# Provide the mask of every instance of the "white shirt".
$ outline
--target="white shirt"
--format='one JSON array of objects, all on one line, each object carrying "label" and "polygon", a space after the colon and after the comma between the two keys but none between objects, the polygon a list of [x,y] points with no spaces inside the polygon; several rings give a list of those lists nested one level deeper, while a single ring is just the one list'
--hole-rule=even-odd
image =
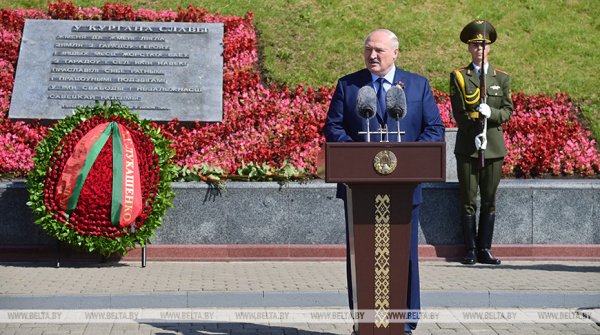
[{"label": "white shirt", "polygon": [[[384,88],[384,92],[387,92],[391,87],[394,79],[396,66],[394,65],[390,71],[383,77],[385,79],[383,84]],[[377,81],[380,77],[372,73],[371,73],[374,89],[375,87],[376,92],[379,92],[379,84]]]},{"label": "white shirt", "polygon": [[[473,64],[478,74],[479,77],[480,74],[480,67],[478,66],[474,63]],[[489,63],[486,63],[484,66],[484,70],[486,74],[488,73]]]}]

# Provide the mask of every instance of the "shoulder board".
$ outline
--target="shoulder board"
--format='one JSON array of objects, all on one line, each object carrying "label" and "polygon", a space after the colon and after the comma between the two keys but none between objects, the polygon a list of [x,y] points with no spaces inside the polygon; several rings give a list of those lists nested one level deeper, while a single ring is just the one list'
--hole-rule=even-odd
[{"label": "shoulder board", "polygon": [[459,72],[467,69],[469,67],[464,67],[459,69],[458,69],[452,72]]},{"label": "shoulder board", "polygon": [[510,74],[506,72],[497,68],[496,69],[497,71],[507,75],[508,75]]}]

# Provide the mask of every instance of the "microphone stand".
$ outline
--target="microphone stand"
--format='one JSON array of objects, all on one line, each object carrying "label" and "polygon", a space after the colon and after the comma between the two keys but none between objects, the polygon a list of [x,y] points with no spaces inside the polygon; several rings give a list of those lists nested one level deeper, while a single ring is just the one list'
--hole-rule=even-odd
[{"label": "microphone stand", "polygon": [[[398,138],[398,142],[401,142],[401,135],[403,135],[406,133],[404,131],[400,131],[400,119],[396,120],[397,130],[396,132],[392,132],[388,131],[387,123],[383,128],[380,124],[377,131],[371,132],[369,127],[370,123],[369,119],[367,117],[366,121],[367,131],[362,131],[357,134],[362,135],[367,135],[367,142],[371,142],[371,134],[380,135],[380,142],[389,142],[389,135],[392,133],[397,134]],[[385,134],[385,140],[383,139]]]},{"label": "microphone stand", "polygon": [[[380,135],[380,142],[389,142],[389,134],[387,126],[387,124],[382,128],[380,124],[376,133]],[[385,141],[384,138],[384,134],[385,136]]]}]

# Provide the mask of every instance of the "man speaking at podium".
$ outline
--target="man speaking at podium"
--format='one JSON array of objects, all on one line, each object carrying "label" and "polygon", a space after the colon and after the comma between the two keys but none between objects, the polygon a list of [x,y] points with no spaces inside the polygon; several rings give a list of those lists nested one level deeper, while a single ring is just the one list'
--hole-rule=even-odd
[{"label": "man speaking at podium", "polygon": [[[367,130],[365,121],[357,112],[357,98],[359,89],[365,86],[371,86],[378,92],[376,121],[371,120],[370,127],[373,131],[380,126],[385,127],[392,133],[389,137],[390,141],[398,140],[393,131],[397,131],[397,122],[386,114],[385,99],[381,99],[392,86],[400,86],[404,91],[406,99],[406,114],[400,122],[401,130],[406,133],[400,137],[402,142],[443,142],[444,130],[439,111],[431,91],[428,80],[418,75],[402,70],[394,65],[399,52],[399,44],[397,36],[389,30],[380,29],[372,32],[365,40],[364,57],[367,68],[340,78],[332,98],[323,130],[327,142],[366,142],[366,136],[358,133]],[[418,228],[419,206],[422,201],[421,185],[414,190],[413,203],[407,305],[408,310],[420,310],[420,294],[418,264]],[[350,309],[353,310],[352,284],[350,266],[350,258],[348,212],[345,185],[338,184],[337,197],[343,199],[346,217],[347,271]],[[417,320],[412,320],[405,325],[405,333],[410,334],[417,324]],[[380,136],[373,135],[371,141],[380,141]]]}]

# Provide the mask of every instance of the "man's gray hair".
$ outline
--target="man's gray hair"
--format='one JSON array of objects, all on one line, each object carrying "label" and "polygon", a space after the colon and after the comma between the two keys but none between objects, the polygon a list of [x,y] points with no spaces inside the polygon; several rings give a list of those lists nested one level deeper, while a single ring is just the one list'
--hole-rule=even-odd
[{"label": "man's gray hair", "polygon": [[378,32],[384,32],[391,40],[390,47],[392,50],[397,49],[399,48],[399,44],[398,37],[391,31],[387,29],[379,29],[372,32],[366,37],[365,42],[364,42],[366,47],[367,42],[373,33]]}]

